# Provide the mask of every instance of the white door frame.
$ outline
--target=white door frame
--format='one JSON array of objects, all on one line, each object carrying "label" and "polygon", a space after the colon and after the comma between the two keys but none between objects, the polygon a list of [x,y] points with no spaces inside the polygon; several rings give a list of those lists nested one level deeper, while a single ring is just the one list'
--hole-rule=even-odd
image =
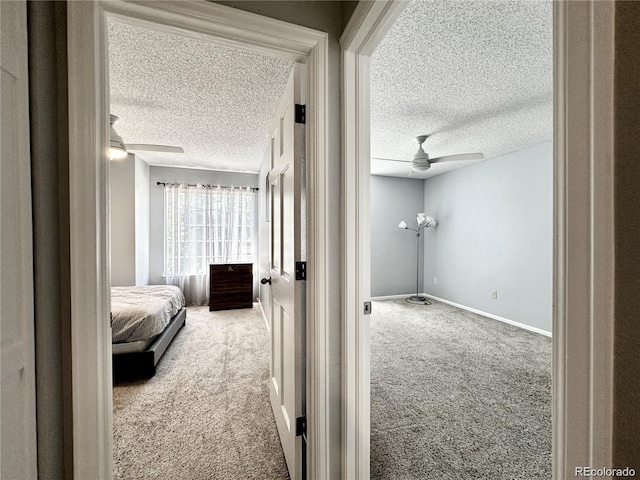
[{"label": "white door frame", "polygon": [[328,35],[322,32],[208,2],[148,2],[134,3],[118,1],[92,2],[68,2],[69,131],[71,284],[73,443],[74,478],[95,478],[108,479],[112,477],[112,414],[111,335],[108,323],[110,299],[108,221],[108,164],[107,153],[109,121],[106,19],[110,14],[123,21],[152,23],[154,27],[188,35],[205,34],[210,41],[307,64],[307,253],[307,459],[310,478],[326,478],[329,459],[327,407],[329,361],[326,316],[328,305],[325,259],[327,250],[328,221],[327,142]]},{"label": "white door frame", "polygon": [[370,124],[369,57],[407,4],[405,1],[376,1],[372,2],[359,2],[340,40],[342,51],[342,80],[343,84],[342,107],[342,164],[343,232],[342,303],[342,478],[347,480],[368,479],[370,471],[370,361],[370,336],[368,320],[364,313],[364,302],[370,301]]},{"label": "white door frame", "polygon": [[[590,0],[582,2],[554,1],[554,245],[553,358],[553,479],[573,478],[575,466],[612,466],[613,330],[614,243],[613,238],[613,68],[615,3]],[[404,7],[405,1],[377,1],[359,3],[341,38],[343,65],[343,186],[344,261],[343,280],[343,479],[366,479],[369,475],[369,408],[369,325],[363,312],[363,302],[369,299],[370,228],[369,223],[369,57]]]}]

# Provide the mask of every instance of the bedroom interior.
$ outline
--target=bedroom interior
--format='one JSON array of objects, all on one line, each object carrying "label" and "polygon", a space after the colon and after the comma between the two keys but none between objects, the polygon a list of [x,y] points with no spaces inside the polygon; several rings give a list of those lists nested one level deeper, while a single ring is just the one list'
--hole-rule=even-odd
[{"label": "bedroom interior", "polygon": [[[371,57],[371,368],[371,478],[421,478],[422,472],[432,472],[434,478],[551,478],[551,359],[553,195],[552,2],[427,2],[411,1]],[[418,274],[416,279],[416,237],[397,230],[415,226],[421,211],[437,219],[437,228],[424,229],[418,240]],[[434,158],[477,151],[480,159],[438,163]],[[411,138],[417,134],[421,150]],[[427,302],[409,302],[422,296]]]},{"label": "bedroom interior", "polygon": [[[259,225],[266,197],[259,197],[262,178],[259,173],[269,159],[270,123],[294,63],[214,44],[203,38],[134,25],[110,19],[108,26],[111,112],[120,118],[111,128],[112,144],[128,153],[110,162],[110,201],[113,358],[114,452],[114,478],[129,478],[155,471],[174,478],[210,478],[211,472],[227,477],[259,478],[265,473],[271,478],[289,478],[269,401],[269,344],[261,305],[254,303],[261,293],[259,260],[267,238]],[[154,302],[141,314],[131,315],[149,294]],[[162,302],[156,298],[170,289],[171,301]],[[260,439],[261,449],[239,447]],[[168,442],[166,453],[158,458],[157,447]],[[149,404],[162,404],[153,415],[148,412]],[[155,311],[165,316],[156,320]],[[237,431],[238,423],[248,427]]]}]

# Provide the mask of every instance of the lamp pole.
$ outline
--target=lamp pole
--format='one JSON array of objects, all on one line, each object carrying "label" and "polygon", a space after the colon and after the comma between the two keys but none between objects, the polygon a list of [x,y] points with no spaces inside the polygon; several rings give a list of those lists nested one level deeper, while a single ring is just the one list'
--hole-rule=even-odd
[{"label": "lamp pole", "polygon": [[416,268],[416,295],[406,299],[407,302],[415,304],[430,305],[431,303],[428,298],[419,295],[419,260],[420,232],[428,227],[436,226],[436,222],[433,217],[427,216],[423,213],[419,213],[417,217],[417,229],[409,228],[405,221],[400,221],[399,228],[413,231],[416,233],[417,243]]},{"label": "lamp pole", "polygon": [[[416,231],[417,243],[417,254],[416,259],[417,257],[416,266],[416,300],[419,300],[424,297],[419,297],[419,245],[420,231]],[[426,298],[423,299],[426,300]]]}]

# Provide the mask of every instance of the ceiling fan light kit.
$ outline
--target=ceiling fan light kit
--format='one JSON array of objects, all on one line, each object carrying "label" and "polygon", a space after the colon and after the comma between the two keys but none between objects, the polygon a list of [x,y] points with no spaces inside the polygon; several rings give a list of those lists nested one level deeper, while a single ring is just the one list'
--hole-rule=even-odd
[{"label": "ceiling fan light kit", "polygon": [[128,154],[128,150],[139,151],[143,151],[169,153],[184,153],[184,149],[181,147],[160,145],[148,144],[125,144],[123,140],[115,130],[114,125],[119,119],[116,115],[110,114],[110,150],[109,152],[111,160],[117,160],[125,158]]},{"label": "ceiling fan light kit", "polygon": [[129,155],[126,149],[122,147],[116,146],[115,147],[112,142],[110,149],[109,150],[109,156],[111,160],[120,160],[125,158]]},{"label": "ceiling fan light kit", "polygon": [[416,162],[415,159],[411,167],[411,171],[414,172],[426,172],[430,167],[430,163],[428,162]]},{"label": "ceiling fan light kit", "polygon": [[417,228],[411,228],[403,219],[398,226],[401,229],[410,230],[415,232],[417,240],[416,276],[416,295],[408,297],[406,301],[413,304],[426,305],[430,305],[432,304],[429,299],[419,294],[419,248],[420,244],[419,240],[420,234],[425,228],[434,227],[438,224],[432,216],[429,216],[424,213],[418,213],[416,218]]},{"label": "ceiling fan light kit", "polygon": [[[419,145],[418,150],[414,156],[410,166],[409,175],[414,172],[423,173],[431,168],[431,164],[436,163],[452,161],[461,161],[480,160],[484,158],[483,153],[478,153],[458,154],[432,158],[425,152],[422,145],[429,136],[430,135],[422,135],[415,137],[415,139]],[[408,163],[406,162],[408,161],[402,160],[374,157],[379,160]]]},{"label": "ceiling fan light kit", "polygon": [[412,172],[425,172],[430,168],[431,164],[429,160],[429,156],[423,149],[422,145],[428,136],[426,135],[416,136],[416,140],[419,145],[418,150],[414,156],[410,170]]},{"label": "ceiling fan light kit", "polygon": [[128,152],[124,144],[123,140],[117,133],[113,125],[118,121],[118,117],[114,115],[110,115],[110,150],[109,152],[111,160],[119,160],[128,156]]}]

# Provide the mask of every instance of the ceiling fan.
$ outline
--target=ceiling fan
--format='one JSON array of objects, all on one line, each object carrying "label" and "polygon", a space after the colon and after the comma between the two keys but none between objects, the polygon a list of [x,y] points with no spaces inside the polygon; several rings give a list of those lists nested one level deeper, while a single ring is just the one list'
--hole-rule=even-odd
[{"label": "ceiling fan", "polygon": [[[436,163],[452,161],[460,161],[479,160],[484,158],[483,153],[472,153],[451,155],[433,158],[430,158],[428,154],[424,151],[422,145],[429,135],[420,135],[415,138],[419,145],[418,151],[414,156],[411,165],[409,175],[414,172],[423,173],[430,169],[432,163]],[[399,162],[408,163],[404,160],[400,160],[381,158],[376,158],[379,160]]]},{"label": "ceiling fan", "polygon": [[117,133],[113,125],[120,119],[116,115],[110,114],[110,158],[113,160],[125,158],[127,155],[129,150],[134,151],[144,151],[168,153],[184,153],[184,149],[180,147],[160,145],[150,144],[125,144],[122,138]]}]

